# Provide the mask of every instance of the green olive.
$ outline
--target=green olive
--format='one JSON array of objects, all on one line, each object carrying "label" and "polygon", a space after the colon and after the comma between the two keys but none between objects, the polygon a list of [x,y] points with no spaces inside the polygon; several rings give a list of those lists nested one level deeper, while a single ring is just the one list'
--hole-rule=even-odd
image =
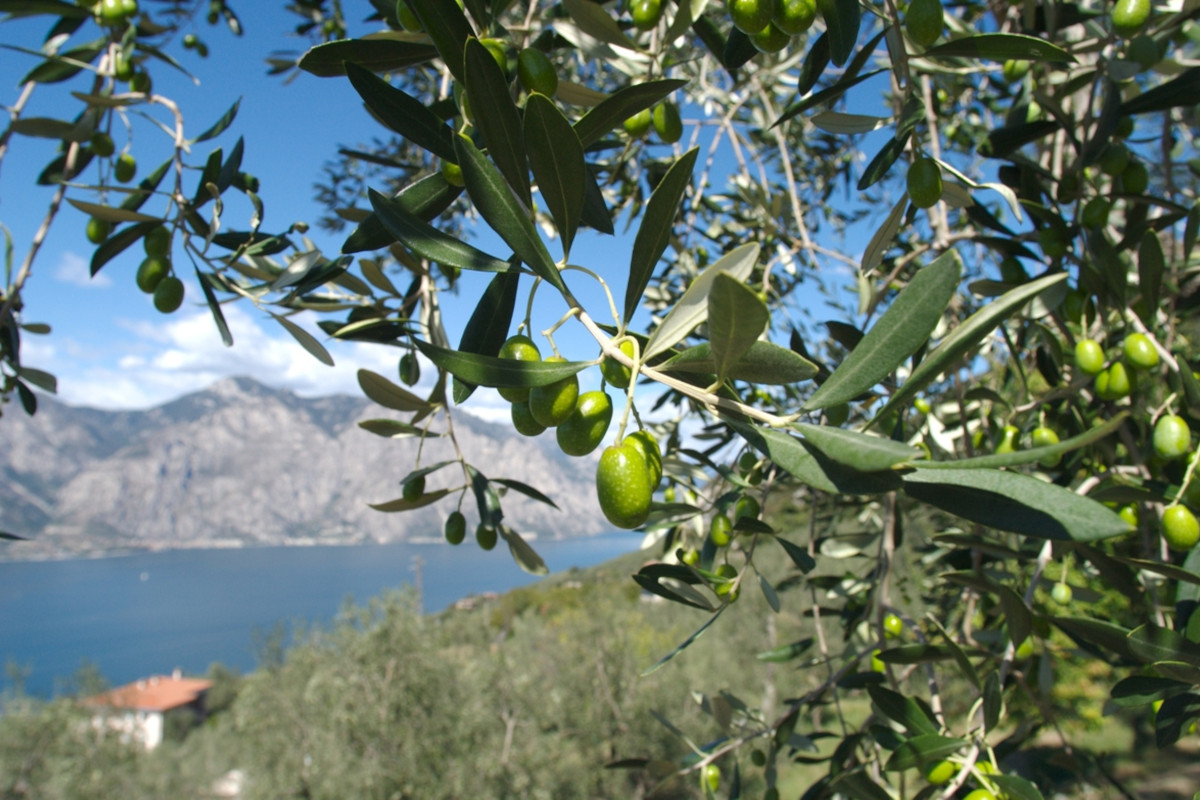
[{"label": "green olive", "polygon": [[[1043,447],[1058,444],[1060,440],[1058,434],[1051,428],[1044,426],[1038,426],[1031,433],[1031,443],[1033,447]],[[1045,468],[1051,468],[1057,466],[1061,460],[1061,455],[1044,456],[1038,463]]]},{"label": "green olive", "polygon": [[558,81],[558,76],[551,61],[542,50],[530,47],[522,50],[518,53],[517,66],[518,78],[524,87],[531,92],[535,92],[552,97],[557,89]]},{"label": "green olive", "polygon": [[943,760],[935,763],[925,771],[926,780],[931,784],[936,785],[941,785],[950,781],[958,772],[958,766],[949,761]]},{"label": "green olive", "polygon": [[1119,35],[1125,38],[1131,38],[1141,31],[1150,16],[1152,8],[1151,0],[1117,0],[1111,10],[1111,18],[1113,30]]},{"label": "green olive", "polygon": [[770,23],[761,31],[750,36],[751,42],[755,49],[762,53],[778,53],[785,49],[791,41],[791,35],[778,28],[774,23]]},{"label": "green olive", "polygon": [[128,153],[123,153],[117,159],[113,167],[114,176],[120,183],[127,183],[133,179],[136,173],[137,166],[136,161],[132,155]]},{"label": "green olive", "polygon": [[172,313],[180,307],[184,298],[184,285],[180,279],[172,275],[162,279],[154,290],[153,301],[155,308],[162,313]]},{"label": "green olive", "polygon": [[713,545],[718,548],[726,547],[732,542],[732,524],[729,519],[725,514],[718,513],[714,515],[710,523],[709,538]]},{"label": "green olive", "polygon": [[652,123],[657,136],[663,143],[672,144],[679,141],[682,136],[682,124],[678,110],[674,103],[664,100],[654,107],[652,114]]},{"label": "green olive", "polygon": [[[565,421],[574,411],[579,395],[579,383],[576,375],[571,375],[548,385],[530,388],[528,398],[529,410],[535,420],[546,427],[554,427]],[[546,359],[546,363],[562,363],[567,360],[560,356],[553,356]]]},{"label": "green olive", "polygon": [[148,294],[154,294],[160,284],[170,274],[170,262],[166,259],[156,256],[148,256],[140,264],[136,274],[136,283],[139,289]]},{"label": "green olive", "polygon": [[1160,359],[1157,349],[1152,339],[1144,333],[1136,332],[1126,336],[1123,346],[1124,360],[1137,370],[1148,370],[1158,366]]},{"label": "green olive", "polygon": [[546,427],[533,418],[527,402],[514,402],[511,407],[511,418],[515,430],[525,436],[537,436],[545,431]]},{"label": "green olive", "polygon": [[1075,348],[1075,362],[1077,367],[1086,374],[1095,376],[1103,372],[1105,367],[1105,357],[1103,349],[1097,341],[1090,339],[1082,339],[1077,342]]},{"label": "green olive", "polygon": [[[535,344],[529,337],[522,335],[514,335],[504,342],[498,354],[500,358],[522,361],[541,361],[540,352]],[[503,398],[513,403],[524,402],[528,401],[530,390],[524,387],[501,387],[497,390]]]},{"label": "green olive", "polygon": [[1157,456],[1166,460],[1172,460],[1177,459],[1187,454],[1191,447],[1191,439],[1190,428],[1187,422],[1182,416],[1167,414],[1159,418],[1154,427],[1152,439],[1154,450]]},{"label": "green olive", "polygon": [[739,30],[748,35],[753,35],[764,29],[771,22],[775,15],[776,7],[776,0],[728,0],[728,10],[734,26]]},{"label": "green olive", "polygon": [[411,502],[418,500],[425,494],[425,477],[422,475],[405,481],[402,487],[402,496],[404,500]]},{"label": "green olive", "polygon": [[940,0],[912,0],[906,13],[904,21],[905,29],[910,39],[921,48],[927,48],[933,45],[941,36],[944,29],[944,12]]},{"label": "green olive", "polygon": [[1194,515],[1187,507],[1180,505],[1172,505],[1164,510],[1161,521],[1162,527],[1162,534],[1169,547],[1175,550],[1191,550],[1200,540],[1200,524]]},{"label": "green olive", "polygon": [[1098,396],[1104,400],[1111,401],[1120,399],[1129,395],[1133,390],[1133,383],[1131,374],[1127,371],[1123,362],[1115,361],[1108,369],[1096,376],[1096,388]]},{"label": "green olive", "polygon": [[632,138],[643,138],[648,132],[652,123],[652,115],[650,109],[643,109],[643,110],[624,120],[623,126],[627,134]]},{"label": "green olive", "polygon": [[465,538],[466,526],[466,521],[464,516],[461,512],[456,510],[447,517],[444,527],[444,535],[447,542],[452,545],[457,545],[463,542]]},{"label": "green olive", "polygon": [[477,526],[475,533],[476,540],[481,549],[486,551],[490,551],[495,548],[498,540],[498,531],[493,527],[482,523]]},{"label": "green olive", "polygon": [[1070,604],[1073,598],[1073,592],[1070,586],[1064,583],[1058,583],[1053,588],[1051,592],[1051,596],[1054,602],[1060,605],[1066,605]]},{"label": "green olive", "polygon": [[613,416],[613,406],[610,398],[605,392],[596,390],[583,393],[579,396],[574,412],[556,428],[556,438],[562,452],[571,456],[583,456],[592,452],[597,448],[607,432]]},{"label": "green olive", "polygon": [[883,620],[883,627],[884,637],[892,639],[899,638],[903,632],[904,626],[903,622],[899,616],[893,613],[888,613]]},{"label": "green olive", "polygon": [[[607,383],[618,389],[628,389],[632,376],[632,369],[611,357],[605,356],[601,363],[601,371]],[[630,359],[634,359],[634,342],[627,339],[618,344],[619,351]]]},{"label": "green olive", "polygon": [[1127,194],[1138,195],[1144,194],[1149,186],[1149,174],[1147,168],[1143,162],[1133,158],[1120,176],[1122,191]]},{"label": "green olive", "polygon": [[99,244],[105,241],[111,233],[112,229],[112,225],[110,222],[93,217],[88,220],[86,227],[86,238],[93,244]]},{"label": "green olive", "polygon": [[626,440],[623,444],[607,446],[601,457],[597,468],[596,481],[597,495],[602,512],[611,524],[621,529],[633,529],[643,524],[648,516],[652,495],[652,488],[648,467],[639,449]]},{"label": "green olive", "polygon": [[640,430],[626,436],[625,441],[638,449],[647,465],[652,490],[656,490],[662,479],[662,458],[661,449],[657,441],[648,430]]},{"label": "green olive", "polygon": [[773,20],[774,26],[786,34],[793,35],[803,33],[811,27],[817,16],[817,9],[815,0],[778,0]]},{"label": "green olive", "polygon": [[662,0],[634,0],[630,5],[631,16],[635,27],[641,31],[649,31],[657,26],[663,15]]},{"label": "green olive", "polygon": [[1013,453],[1018,447],[1018,442],[1020,431],[1016,426],[1010,425],[1005,425],[1002,430],[999,441],[993,451],[997,454],[1002,454]]},{"label": "green olive", "polygon": [[736,522],[742,519],[748,519],[757,520],[761,513],[761,508],[759,502],[753,497],[748,495],[744,495],[738,499],[735,506],[734,517],[734,521]]},{"label": "green olive", "polygon": [[933,159],[926,157],[917,157],[908,169],[906,180],[908,193],[914,205],[920,208],[930,208],[940,200],[943,190],[943,184],[940,167]]},{"label": "green olive", "polygon": [[97,131],[90,138],[90,144],[95,155],[105,158],[112,156],[115,151],[115,145],[110,135],[107,132]]}]

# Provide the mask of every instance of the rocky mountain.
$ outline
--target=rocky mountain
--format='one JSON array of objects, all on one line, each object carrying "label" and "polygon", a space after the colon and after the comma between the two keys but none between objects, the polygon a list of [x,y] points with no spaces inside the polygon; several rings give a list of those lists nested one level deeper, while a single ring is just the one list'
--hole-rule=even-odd
[{"label": "rocky mountain", "polygon": [[[242,378],[233,378],[151,410],[114,412],[68,406],[42,397],[34,418],[13,410],[0,419],[0,529],[26,537],[31,541],[0,544],[0,558],[35,558],[152,548],[331,543],[384,542],[439,535],[443,519],[455,506],[457,494],[417,511],[386,514],[367,506],[400,497],[400,480],[412,469],[420,446],[422,466],[456,458],[450,438],[382,439],[357,426],[362,419],[398,416],[362,398],[343,396],[307,399]],[[551,436],[529,441],[509,429],[460,412],[453,415],[454,434],[465,458],[488,477],[516,479],[538,487],[555,501],[561,511],[509,490],[503,501],[506,522],[517,530],[549,539],[591,534],[607,529],[594,497],[594,460],[568,458],[559,452]],[[428,476],[428,490],[463,486],[463,471],[455,463]],[[478,519],[470,492],[462,504],[469,521]],[[430,430],[445,433],[445,416],[436,417]]]}]

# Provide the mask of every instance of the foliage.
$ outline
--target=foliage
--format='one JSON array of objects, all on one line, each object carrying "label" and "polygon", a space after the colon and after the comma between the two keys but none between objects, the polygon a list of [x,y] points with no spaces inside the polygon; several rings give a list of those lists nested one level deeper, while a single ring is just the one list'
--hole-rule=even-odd
[{"label": "foliage", "polygon": [[[766,757],[734,772],[719,791],[735,797],[756,773],[771,796],[786,765],[816,759],[828,769],[804,797],[950,796],[966,785],[1024,799],[1040,791],[1001,760],[1034,740],[1061,661],[1074,650],[1113,668],[1112,705],[1137,708],[1161,699],[1154,730],[1161,747],[1176,742],[1200,714],[1199,549],[1172,553],[1156,529],[1165,508],[1190,531],[1200,450],[1167,460],[1150,448],[1155,420],[1167,413],[1200,421],[1195,335],[1197,9],[1085,3],[959,3],[939,18],[924,1],[912,26],[902,4],[820,0],[815,26],[792,37],[735,30],[723,4],[691,0],[628,12],[625,3],[379,0],[368,10],[382,34],[345,40],[340,3],[295,4],[327,41],[289,64],[357,94],[393,138],[343,161],[330,210],[356,225],[336,257],[326,257],[292,230],[262,231],[259,192],[241,168],[242,146],[210,152],[193,187],[183,186],[185,152],[212,134],[188,138],[175,108],[139,81],[120,86],[122,58],[150,67],[166,11],[108,27],[99,42],[59,55],[69,36],[51,38],[26,87],[47,87],[86,61],[93,82],[74,121],[22,119],[20,103],[7,133],[62,139],[63,155],[43,175],[60,188],[50,218],[91,160],[92,134],[133,107],[165,107],[175,118],[176,155],[117,205],[70,199],[115,229],[97,246],[92,272],[165,223],[192,262],[221,335],[222,304],[242,297],[262,306],[318,360],[332,357],[292,316],[318,310],[326,336],[392,346],[437,368],[437,381],[408,388],[366,371],[359,382],[370,399],[412,417],[381,435],[453,434],[452,411],[480,386],[543,392],[611,359],[632,372],[612,442],[642,428],[661,446],[662,492],[619,519],[652,531],[661,557],[635,576],[642,589],[711,616],[654,666],[680,660],[699,641],[730,636],[721,618],[740,596],[755,591],[779,615],[809,592],[819,685],[795,692],[775,713],[735,708],[754,724],[706,744],[645,741],[646,757],[616,763],[655,777],[696,773],[758,741]],[[472,501],[481,544],[503,538],[522,567],[545,571],[535,551],[504,523],[502,496],[509,489],[551,503],[535,486],[486,474],[462,457],[397,476],[406,486],[444,468],[461,472],[462,484],[377,505],[384,512]],[[352,694],[315,662],[319,641],[288,661],[306,685],[273,713],[294,714],[302,737],[343,723]],[[367,793],[402,776],[284,759],[282,750],[259,767],[311,794],[331,779]],[[385,717],[448,726],[445,715],[405,700],[455,691],[418,682],[392,693],[385,663],[361,692]],[[30,259],[8,286],[0,319],[7,384],[33,410],[27,383],[52,383],[19,363],[20,296]],[[811,285],[846,267],[854,272],[858,306],[819,327],[803,319]],[[1104,612],[1081,595],[1068,609],[1046,600],[1048,565],[1067,561],[1106,588]],[[467,270],[489,274],[460,338],[451,343],[441,312]],[[585,242],[625,221],[634,229],[627,270],[592,264]],[[519,49],[540,49],[559,75],[553,98],[528,89],[516,78]],[[57,4],[0,3],[0,11],[49,15],[64,35],[86,30],[89,14]],[[506,337],[540,332],[556,359],[531,363],[498,357]],[[229,191],[243,192],[256,211],[245,231],[219,225]],[[947,758],[957,774],[937,790],[906,776]],[[524,787],[493,755],[477,772],[514,794]],[[807,508],[807,528],[786,528],[770,513],[784,499]],[[413,631],[391,644],[450,669]],[[1102,364],[1074,363],[1077,342],[1096,340]],[[706,536],[715,514],[730,514],[732,542]],[[638,485],[658,486],[653,458],[637,457]],[[869,714],[826,718],[823,707],[869,703]],[[388,170],[368,189],[353,167],[366,161]],[[487,245],[465,242],[466,219],[491,229]],[[1059,443],[1022,446],[1035,428],[1052,428]],[[809,644],[774,651],[767,661],[801,660]],[[586,349],[566,346],[568,325],[591,337]],[[100,156],[97,192],[111,191],[110,168]],[[953,703],[941,693],[960,677],[966,687]],[[542,320],[547,294],[567,310]],[[913,536],[913,520],[930,520],[930,536]],[[651,108],[652,137],[636,115]],[[483,736],[462,718],[460,736]],[[236,106],[212,130],[233,125]],[[850,254],[830,245],[843,232]]]}]

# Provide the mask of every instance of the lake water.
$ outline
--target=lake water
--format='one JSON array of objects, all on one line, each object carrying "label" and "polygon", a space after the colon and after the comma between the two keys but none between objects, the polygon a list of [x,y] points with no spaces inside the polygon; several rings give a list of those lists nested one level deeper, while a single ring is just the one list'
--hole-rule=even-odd
[{"label": "lake water", "polygon": [[[172,551],[97,559],[0,563],[0,659],[30,671],[25,691],[45,697],[55,693],[87,660],[115,685],[180,668],[186,673],[201,674],[215,661],[245,672],[255,667],[255,641],[278,624],[330,622],[349,597],[360,603],[387,590],[413,583],[415,559],[422,561],[423,607],[428,612],[442,610],[464,596],[491,591],[502,592],[537,580],[517,567],[503,544],[488,553],[470,544],[453,548],[443,543],[378,546],[294,547]],[[533,543],[552,572],[594,565],[639,548],[641,534],[616,533],[590,538]],[[7,673],[0,678],[0,686],[12,686]]]}]

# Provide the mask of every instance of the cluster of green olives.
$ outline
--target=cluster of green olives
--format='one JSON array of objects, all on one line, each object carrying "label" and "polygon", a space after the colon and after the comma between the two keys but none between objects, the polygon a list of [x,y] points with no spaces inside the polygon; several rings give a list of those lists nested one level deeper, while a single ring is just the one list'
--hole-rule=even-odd
[{"label": "cluster of green olives", "polygon": [[[613,402],[603,389],[580,393],[577,375],[571,375],[546,385],[534,387],[501,387],[498,391],[511,405],[511,421],[519,434],[536,437],[549,428],[555,428],[557,444],[564,454],[577,457],[589,455],[600,446],[612,422]],[[652,497],[662,479],[662,454],[656,439],[647,430],[639,430],[605,449],[599,460],[596,480],[599,503],[607,519],[615,526],[628,529],[639,527],[647,518]],[[543,361],[539,349],[529,336],[518,334],[505,341],[498,354],[500,358],[532,362]],[[633,373],[628,367],[612,359],[602,361],[602,372],[607,383],[619,389],[628,389]],[[633,358],[633,342],[626,341],[618,345],[622,352]],[[565,362],[561,356],[550,356],[545,362]]]},{"label": "cluster of green olives", "polygon": [[181,306],[184,298],[184,283],[172,273],[171,256],[171,233],[165,226],[160,225],[150,230],[143,239],[143,245],[146,257],[139,266],[136,275],[136,283],[141,291],[153,295],[154,308],[163,313],[172,313]]},{"label": "cluster of green olives", "polygon": [[136,15],[139,9],[138,0],[101,0],[93,5],[93,14],[98,24],[113,27],[123,26]]},{"label": "cluster of green olives", "polygon": [[[1102,400],[1115,401],[1130,395],[1136,389],[1138,377],[1160,367],[1160,357],[1157,346],[1149,334],[1134,332],[1127,335],[1122,344],[1121,357],[1107,364],[1103,347],[1094,339],[1080,339],[1075,347],[1075,365],[1081,372],[1094,376],[1096,395]],[[1165,464],[1189,457],[1192,452],[1191,426],[1183,416],[1166,412],[1155,421],[1151,441],[1154,457]],[[1173,550],[1189,550],[1200,541],[1200,523],[1190,508],[1182,503],[1183,497],[1178,497],[1163,510],[1160,522],[1163,538]],[[1132,524],[1136,524],[1136,507],[1128,506],[1120,509],[1121,515]],[[1189,502],[1197,495],[1196,489],[1189,485],[1187,495]]]},{"label": "cluster of green olives", "polygon": [[[137,169],[137,162],[133,155],[127,152],[122,152],[112,162],[113,177],[120,183],[128,183],[135,177]],[[88,140],[88,146],[94,155],[107,159],[112,159],[116,150],[115,142],[107,132],[101,131],[95,131]]]},{"label": "cluster of green olives", "polygon": [[683,131],[681,118],[677,106],[669,100],[664,100],[650,109],[644,109],[624,121],[623,127],[631,139],[643,139],[652,128],[660,141],[666,144],[674,144],[682,138]]}]

